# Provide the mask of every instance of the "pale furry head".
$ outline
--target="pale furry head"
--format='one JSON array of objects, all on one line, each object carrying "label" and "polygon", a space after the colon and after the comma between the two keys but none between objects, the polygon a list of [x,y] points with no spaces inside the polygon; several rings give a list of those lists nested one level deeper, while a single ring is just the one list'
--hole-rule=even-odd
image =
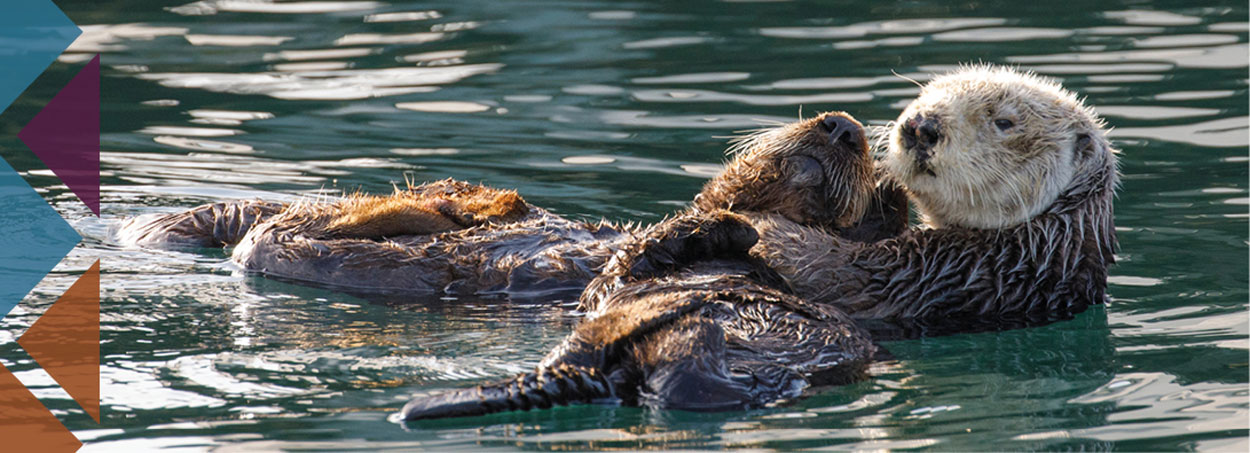
[{"label": "pale furry head", "polygon": [[1109,165],[1114,175],[1115,159],[1100,118],[1075,95],[1051,80],[1003,66],[978,65],[964,67],[931,80],[900,116],[889,136],[889,149],[883,164],[906,188],[927,225],[935,227],[1003,228],[1020,224],[1044,212],[1066,192],[1089,183],[1084,176],[1103,175]]}]

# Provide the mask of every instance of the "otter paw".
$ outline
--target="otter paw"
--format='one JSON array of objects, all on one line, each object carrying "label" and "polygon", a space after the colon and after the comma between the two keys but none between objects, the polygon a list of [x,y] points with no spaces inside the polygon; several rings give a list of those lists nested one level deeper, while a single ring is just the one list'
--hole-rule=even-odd
[{"label": "otter paw", "polygon": [[760,237],[745,217],[726,211],[719,211],[708,214],[681,216],[662,223],[649,233],[635,253],[633,262],[629,267],[629,274],[637,278],[644,278],[664,273],[694,262],[717,258],[745,257]]}]

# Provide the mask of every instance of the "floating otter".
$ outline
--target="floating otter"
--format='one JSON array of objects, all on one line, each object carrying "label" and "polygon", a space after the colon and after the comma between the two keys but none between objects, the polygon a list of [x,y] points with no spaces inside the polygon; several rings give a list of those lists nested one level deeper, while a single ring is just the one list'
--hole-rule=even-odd
[{"label": "floating otter", "polygon": [[[525,203],[514,193],[449,180],[415,187],[387,197],[355,196],[330,204],[220,203],[125,226],[122,236],[132,243],[208,246],[236,245],[233,258],[249,268],[287,277],[296,275],[324,283],[390,282],[419,289],[439,287],[450,277],[460,278],[461,289],[508,282],[508,289],[557,277],[582,286],[605,262],[618,290],[597,307],[586,322],[534,372],[504,383],[414,400],[404,411],[409,419],[481,414],[503,410],[605,400],[624,404],[683,409],[724,410],[757,407],[797,395],[810,384],[844,384],[864,377],[866,364],[879,351],[866,333],[835,308],[811,304],[790,294],[783,279],[748,252],[759,238],[745,216],[775,216],[819,230],[867,240],[901,230],[905,224],[905,203],[896,190],[874,190],[874,172],[862,126],[847,114],[833,113],[747,136],[735,145],[738,155],[722,174],[707,183],[689,211],[648,228],[636,230],[570,222]],[[567,269],[549,263],[574,263],[576,274]],[[552,225],[566,226],[565,233],[551,233]],[[546,241],[517,241],[542,234]],[[463,273],[438,273],[459,265]]]},{"label": "floating otter", "polygon": [[[204,205],[182,213],[130,220],[120,228],[118,238],[126,244],[168,247],[233,247],[232,259],[250,272],[359,292],[446,292],[457,294],[505,292],[514,297],[552,297],[561,293],[578,294],[622,244],[642,231],[633,225],[570,221],[527,203],[514,192],[447,180],[398,190],[391,196],[354,195],[332,203],[306,201],[288,205],[262,201],[237,201]],[[829,113],[801,122],[753,134],[735,143],[736,156],[722,173],[708,182],[693,203],[692,212],[727,210],[752,215],[772,215],[822,231],[843,231],[846,236],[867,240],[901,230],[905,223],[896,218],[903,202],[898,192],[887,192],[893,203],[870,203],[869,190],[874,182],[872,163],[866,159],[866,141],[861,125],[846,114]]]},{"label": "floating otter", "polygon": [[1005,325],[1016,327],[1067,318],[1105,300],[1107,267],[1114,262],[1116,243],[1111,204],[1118,181],[1116,153],[1107,139],[1102,120],[1071,93],[1051,80],[1001,67],[972,66],[932,79],[892,126],[883,167],[905,189],[925,224],[876,243],[854,242],[771,215],[752,219],[762,238],[752,252],[782,274],[799,295],[814,303],[835,305],[857,319],[882,320],[929,329],[929,333],[959,332]]},{"label": "floating otter", "polygon": [[247,270],[270,276],[361,293],[396,292],[414,294],[440,292],[463,294],[508,291],[536,297],[562,291],[579,291],[611,252],[611,246],[633,230],[628,226],[570,221],[524,202],[515,192],[484,187],[458,181],[444,180],[398,190],[390,196],[353,195],[332,203],[309,201],[287,204],[262,201],[236,201],[208,204],[183,212],[151,218],[140,217],[123,224],[117,237],[125,244],[162,247],[212,247],[233,246],[232,259]]},{"label": "floating otter", "polygon": [[[748,161],[731,164],[723,176],[709,183],[696,200],[694,210],[652,226],[619,249],[588,293],[601,294],[585,321],[532,372],[498,383],[414,398],[399,413],[404,420],[465,416],[592,402],[688,410],[730,410],[760,407],[799,395],[807,386],[845,384],[864,378],[868,362],[879,352],[869,335],[836,307],[813,304],[791,294],[783,278],[748,252],[760,238],[746,217],[723,209],[730,206],[709,200],[742,200],[728,205],[792,208],[798,199],[820,203],[791,215],[821,216],[817,222],[848,227],[863,217],[879,232],[900,223],[898,206],[872,202],[871,162],[860,125],[834,116],[849,132],[825,125],[828,119],[805,121],[749,139],[744,145],[797,143],[789,149],[807,150],[781,159],[790,178],[777,190],[763,194],[740,185],[777,174]],[[843,161],[839,166],[817,160],[831,158]],[[843,229],[842,233],[861,234],[859,229]]]},{"label": "floating otter", "polygon": [[620,268],[627,269],[627,282],[611,294],[591,317],[578,325],[570,336],[543,360],[536,370],[498,383],[414,398],[400,412],[404,420],[466,416],[579,403],[600,403],[688,410],[735,410],[762,407],[782,399],[798,397],[809,385],[847,384],[865,377],[867,365],[878,350],[866,332],[836,308],[813,304],[777,288],[785,288],[785,282],[761,261],[747,254],[758,238],[746,219],[724,211],[705,216],[691,215],[670,220],[650,232],[655,242],[632,252]]}]

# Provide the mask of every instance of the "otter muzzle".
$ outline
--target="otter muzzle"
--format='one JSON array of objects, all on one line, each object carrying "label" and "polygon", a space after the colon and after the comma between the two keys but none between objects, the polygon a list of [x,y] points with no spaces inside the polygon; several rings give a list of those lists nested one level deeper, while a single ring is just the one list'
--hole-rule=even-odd
[{"label": "otter muzzle", "polygon": [[900,129],[900,136],[904,148],[912,153],[916,163],[920,170],[931,175],[934,173],[927,162],[932,157],[933,149],[942,138],[940,123],[937,118],[927,117],[919,114],[903,122]]}]

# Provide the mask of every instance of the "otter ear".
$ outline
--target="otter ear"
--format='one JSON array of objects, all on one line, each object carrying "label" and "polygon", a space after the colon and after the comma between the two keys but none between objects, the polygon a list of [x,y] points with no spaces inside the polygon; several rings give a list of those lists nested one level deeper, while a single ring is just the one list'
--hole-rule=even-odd
[{"label": "otter ear", "polygon": [[815,159],[807,156],[798,155],[786,157],[783,161],[782,169],[788,181],[792,184],[799,187],[813,187],[821,185],[824,181],[824,176],[822,167]]},{"label": "otter ear", "polygon": [[1093,156],[1098,150],[1098,145],[1089,133],[1078,133],[1074,142],[1073,155],[1085,159]]},{"label": "otter ear", "polygon": [[1088,133],[1076,134],[1076,140],[1073,145],[1073,155],[1078,156],[1082,159],[1088,159],[1095,155],[1100,153],[1105,145]]}]

